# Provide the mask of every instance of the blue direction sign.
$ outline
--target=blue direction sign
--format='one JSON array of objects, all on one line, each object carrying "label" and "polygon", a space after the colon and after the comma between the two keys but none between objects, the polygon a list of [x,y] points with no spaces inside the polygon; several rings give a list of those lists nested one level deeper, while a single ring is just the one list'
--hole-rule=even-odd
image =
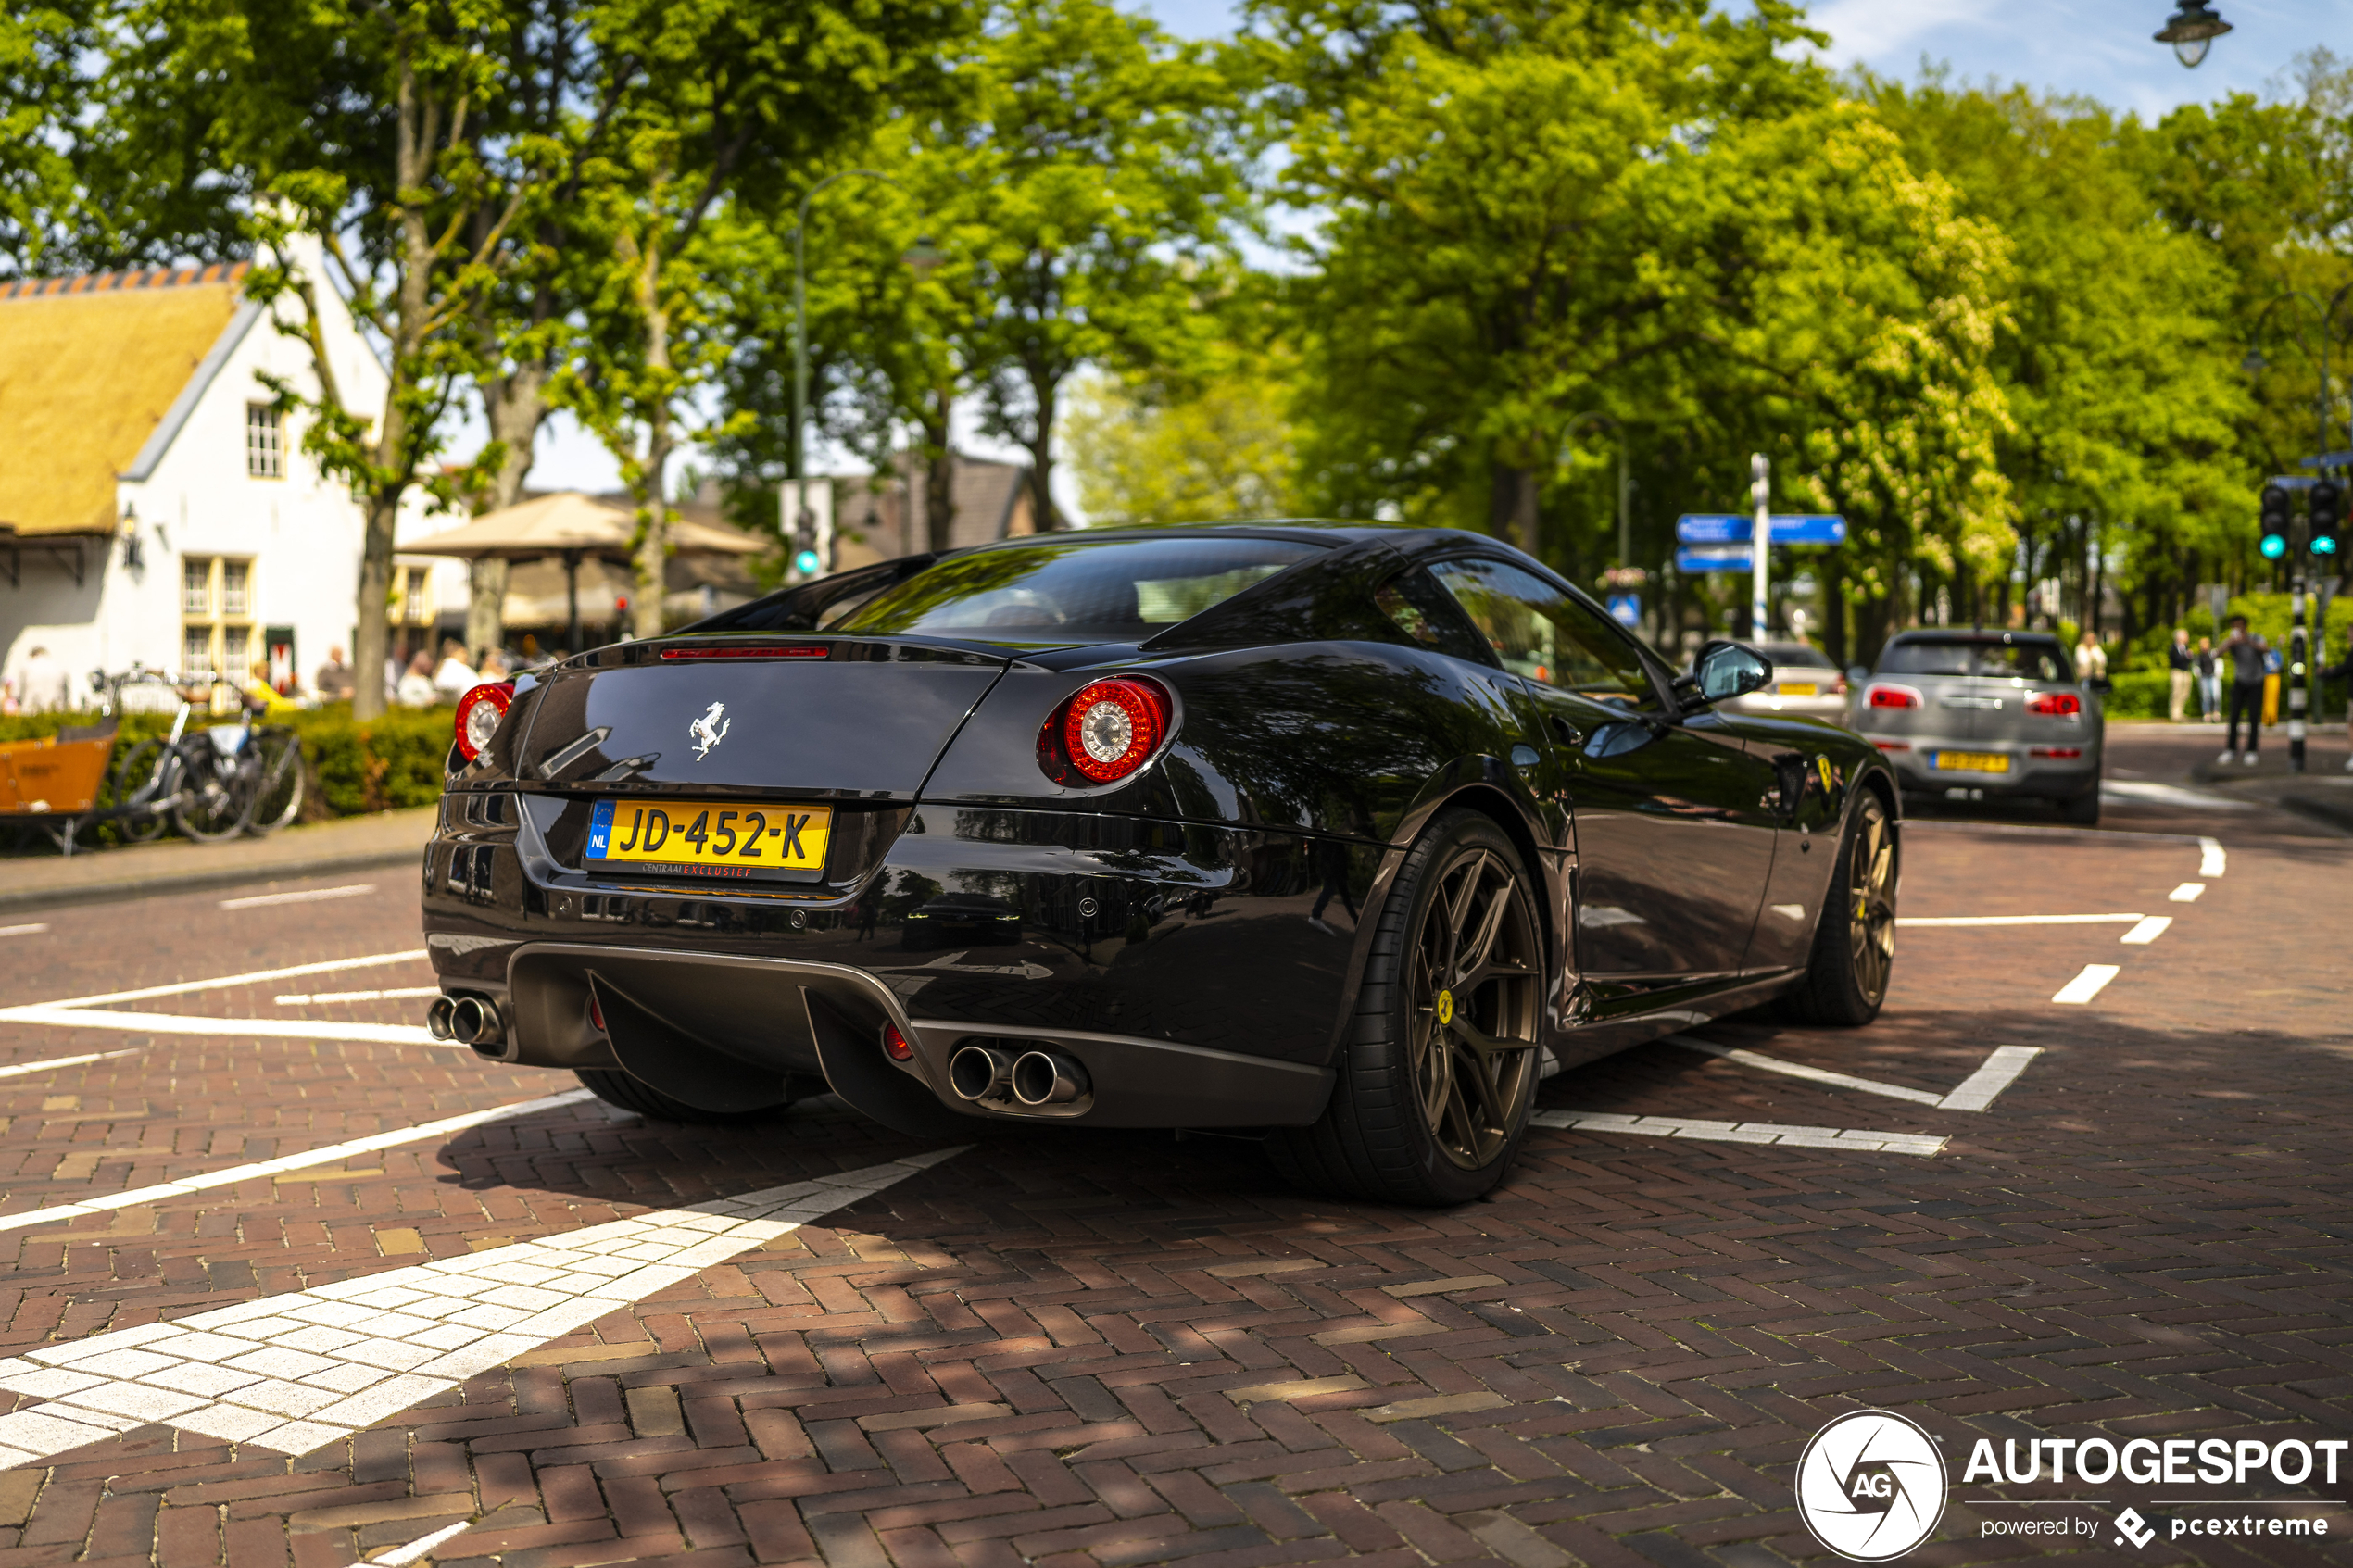
[{"label": "blue direction sign", "polygon": [[[1842,515],[1771,514],[1771,542],[1778,545],[1841,546],[1846,541],[1846,524]],[[1685,514],[1677,521],[1678,542],[1687,545],[1747,545],[1753,538],[1754,525],[1752,517],[1733,514]]]},{"label": "blue direction sign", "polygon": [[1750,546],[1744,542],[1737,545],[1684,545],[1678,547],[1675,569],[1681,574],[1688,575],[1714,571],[1752,572],[1754,564]]}]

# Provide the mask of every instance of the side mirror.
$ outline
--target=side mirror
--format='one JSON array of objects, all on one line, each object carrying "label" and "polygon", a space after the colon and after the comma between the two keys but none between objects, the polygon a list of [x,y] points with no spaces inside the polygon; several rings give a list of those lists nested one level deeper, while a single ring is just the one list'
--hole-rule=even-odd
[{"label": "side mirror", "polygon": [[1745,646],[1720,639],[1709,642],[1700,650],[1691,672],[1678,678],[1674,684],[1677,696],[1687,707],[1705,707],[1759,690],[1770,681],[1773,668],[1769,660]]}]

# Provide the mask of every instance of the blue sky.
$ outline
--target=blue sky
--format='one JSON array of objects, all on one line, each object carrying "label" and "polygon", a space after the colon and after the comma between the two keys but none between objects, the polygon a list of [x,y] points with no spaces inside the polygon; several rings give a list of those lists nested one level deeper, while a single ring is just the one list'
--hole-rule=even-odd
[{"label": "blue sky", "polygon": [[[1962,82],[2020,82],[2038,89],[2086,95],[2152,120],[2183,103],[2215,101],[2236,91],[2263,94],[2302,51],[2324,41],[2353,54],[2353,0],[2208,0],[2216,12],[2235,25],[2196,70],[2183,69],[2169,48],[2150,40],[2173,7],[2174,0],[1821,0],[1810,8],[1814,25],[1832,37],[1825,58],[1837,67],[1863,64],[1883,75],[1913,80],[1925,59],[1947,64]],[[618,483],[618,469],[592,439],[560,418],[543,435],[533,484],[605,489]],[[1216,36],[1232,31],[1240,8],[1223,0],[1141,0],[1141,6],[1172,31],[1189,37]],[[971,449],[995,452],[996,445],[971,433],[963,436]]]}]

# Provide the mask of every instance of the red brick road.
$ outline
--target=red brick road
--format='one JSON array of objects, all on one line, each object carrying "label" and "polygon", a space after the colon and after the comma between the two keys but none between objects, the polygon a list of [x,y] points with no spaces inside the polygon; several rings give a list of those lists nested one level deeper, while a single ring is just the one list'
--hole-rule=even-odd
[{"label": "red brick road", "polygon": [[[1948,821],[1910,834],[1904,913],[2143,912],[2176,917],[2154,945],[2120,946],[2120,925],[1905,931],[1889,1011],[1867,1031],[1808,1033],[1746,1017],[1701,1031],[1718,1044],[1941,1094],[2004,1044],[2044,1052],[1982,1115],[1834,1089],[1660,1043],[1549,1082],[1547,1107],[1945,1135],[1936,1158],[1538,1129],[1502,1191],[1451,1213],[1338,1203],[1287,1191],[1244,1141],[1099,1135],[1004,1136],[300,1460],[151,1425],[0,1476],[0,1564],[88,1562],[334,1568],[467,1520],[434,1562],[511,1564],[826,1562],[846,1565],[1274,1563],[1315,1559],[1743,1568],[1829,1557],[1798,1522],[1791,1483],[1805,1439],[1833,1414],[1873,1404],[1906,1412],[1939,1436],[1956,1485],[1928,1564],[2007,1560],[2038,1547],[1980,1535],[2023,1499],[2095,1497],[2165,1518],[2164,1489],[1959,1482],[1975,1439],[2353,1436],[2352,1099],[2340,938],[2297,940],[2293,923],[2323,914],[2341,934],[2353,846],[2263,812],[2208,816],[2131,809],[2097,836]],[[897,1158],[915,1148],[821,1098],[753,1128],[683,1130],[581,1106],[147,1205],[0,1232],[2,1354]],[[568,1084],[446,1048],[0,1023],[0,1064],[139,1047],[114,1060],[0,1081],[0,1214],[68,1202],[548,1093]],[[368,897],[223,912],[224,892],[53,912],[46,931],[0,939],[1,1007],[417,947],[409,880],[396,872]],[[280,1007],[275,996],[422,985],[413,960],[121,1005],[181,1016],[414,1022],[415,1001]],[[2323,1561],[2327,1549],[2206,1538],[2113,1549],[2103,1527],[2094,1557],[2224,1562]],[[2193,904],[2168,896],[2198,873],[2202,833],[2226,845],[2229,869]],[[2090,1007],[2048,999],[2088,962],[2123,970]],[[2340,1487],[2208,1487],[2215,1499],[2348,1497]]]}]

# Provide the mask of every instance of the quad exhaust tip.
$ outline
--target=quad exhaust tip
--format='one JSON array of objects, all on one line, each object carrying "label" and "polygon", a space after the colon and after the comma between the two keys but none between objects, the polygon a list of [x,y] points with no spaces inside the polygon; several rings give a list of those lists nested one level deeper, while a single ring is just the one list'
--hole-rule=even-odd
[{"label": "quad exhaust tip", "polygon": [[434,1039],[446,1041],[454,1038],[451,1018],[454,1003],[454,998],[445,995],[434,998],[428,1006],[426,1020],[427,1030]]},{"label": "quad exhaust tip", "polygon": [[1068,1104],[1085,1098],[1090,1091],[1090,1080],[1081,1064],[1059,1052],[1037,1049],[1017,1053],[988,1046],[966,1045],[952,1054],[949,1065],[950,1085],[958,1098],[968,1102],[994,1101],[1001,1104],[1009,1098],[1024,1108],[1038,1109]]},{"label": "quad exhaust tip", "polygon": [[486,997],[465,994],[451,1000],[447,1019],[451,1037],[473,1049],[477,1054],[494,1060],[503,1060],[505,1053],[501,1048],[506,1035],[505,1021],[497,1002]]}]

